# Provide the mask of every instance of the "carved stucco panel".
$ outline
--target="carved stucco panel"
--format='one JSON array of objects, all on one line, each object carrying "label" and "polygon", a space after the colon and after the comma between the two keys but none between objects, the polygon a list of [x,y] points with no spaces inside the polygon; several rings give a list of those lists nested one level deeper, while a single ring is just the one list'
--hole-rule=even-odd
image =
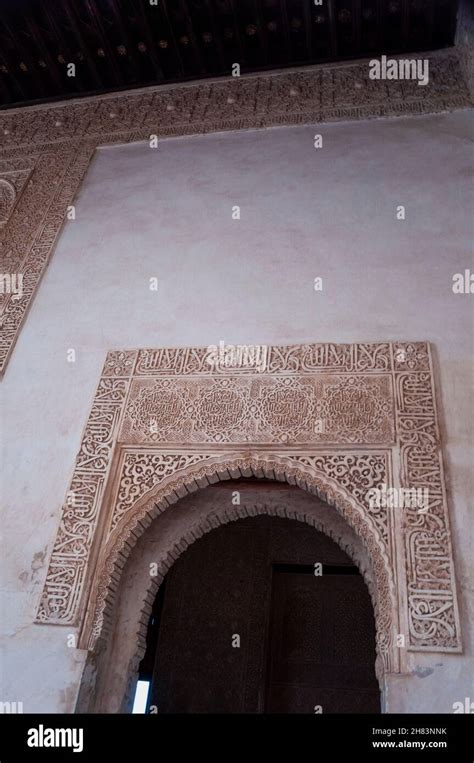
[{"label": "carved stucco panel", "polygon": [[323,374],[303,377],[258,375],[232,376],[229,371],[225,377],[146,380],[134,380],[120,435],[121,441],[137,443],[158,442],[238,443],[248,441],[255,443],[282,442],[299,442],[389,444],[394,442],[393,396],[390,375],[371,375],[373,376]]},{"label": "carved stucco panel", "polygon": [[[73,200],[88,166],[94,148],[86,144],[78,146],[66,144],[48,150],[29,155],[24,163],[29,163],[29,169],[21,170],[22,192],[9,210],[4,226],[0,226],[0,272],[6,274],[22,273],[23,279],[21,299],[14,298],[9,294],[0,295],[0,374],[4,369],[11,353],[27,311],[50,258],[54,246],[66,218],[67,209]],[[0,176],[6,178],[1,172],[4,162],[0,161]],[[9,160],[13,167],[18,160]]]},{"label": "carved stucco panel", "polygon": [[[379,645],[392,669],[396,662],[393,652],[394,628],[406,628],[408,650],[460,651],[461,645],[450,532],[429,344],[421,342],[340,345],[320,344],[268,348],[268,365],[264,374],[248,368],[227,370],[210,366],[206,361],[206,348],[170,348],[162,350],[124,350],[109,352],[85,431],[51,559],[37,622],[80,625],[85,641],[92,645],[105,625],[119,575],[132,545],[156,515],[193,490],[216,480],[250,474],[285,480],[316,493],[339,511],[363,540],[371,556],[379,593],[378,618]],[[370,489],[384,485],[428,490],[429,501],[424,510],[373,505],[368,499]],[[314,437],[314,422],[329,390],[333,396],[331,443]],[[287,390],[297,390],[303,401],[291,419],[294,397],[288,407]],[[159,437],[154,439],[147,426],[150,413],[155,415]],[[271,411],[281,413],[280,403],[288,420],[275,427]],[[272,406],[252,408],[256,400],[268,401],[271,392]],[[370,436],[375,430],[379,434],[375,446]],[[94,580],[90,575],[94,559]]]}]

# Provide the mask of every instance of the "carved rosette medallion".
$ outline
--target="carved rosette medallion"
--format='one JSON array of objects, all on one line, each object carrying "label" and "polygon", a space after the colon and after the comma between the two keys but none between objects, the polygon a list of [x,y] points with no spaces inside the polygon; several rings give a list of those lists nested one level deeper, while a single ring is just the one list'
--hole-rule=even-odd
[{"label": "carved rosette medallion", "polygon": [[243,396],[235,389],[224,382],[200,390],[196,408],[197,420],[202,422],[211,438],[217,441],[230,439],[232,432],[242,428],[242,423],[245,419],[246,407],[246,402]]},{"label": "carved rosette medallion", "polygon": [[187,405],[186,395],[170,387],[169,383],[164,382],[151,388],[141,389],[136,399],[132,401],[128,410],[131,423],[131,432],[148,433],[149,440],[156,441],[165,437],[176,430],[184,416]]}]

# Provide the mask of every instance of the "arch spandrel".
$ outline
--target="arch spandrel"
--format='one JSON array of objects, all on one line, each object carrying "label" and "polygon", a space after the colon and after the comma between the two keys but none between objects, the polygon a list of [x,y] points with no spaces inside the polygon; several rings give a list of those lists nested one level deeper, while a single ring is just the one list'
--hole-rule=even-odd
[{"label": "arch spandrel", "polygon": [[[336,508],[363,541],[369,553],[377,583],[376,606],[378,637],[386,671],[397,670],[398,654],[394,641],[401,634],[408,650],[460,651],[461,647],[449,527],[429,345],[422,342],[345,345],[319,344],[265,348],[265,367],[257,369],[248,359],[233,367],[218,360],[209,363],[209,347],[109,352],[86,428],[51,559],[37,621],[80,627],[82,643],[92,647],[102,630],[126,556],[152,518],[195,489],[216,480],[253,475],[284,480],[316,494]],[[410,507],[374,506],[368,499],[369,490],[383,488],[428,490],[428,503],[422,512]]]}]

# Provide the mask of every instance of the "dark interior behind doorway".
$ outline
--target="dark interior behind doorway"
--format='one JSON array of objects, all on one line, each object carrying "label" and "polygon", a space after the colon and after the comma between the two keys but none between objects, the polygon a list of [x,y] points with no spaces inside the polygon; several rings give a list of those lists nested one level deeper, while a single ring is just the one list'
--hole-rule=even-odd
[{"label": "dark interior behind doorway", "polygon": [[[302,523],[274,517],[263,516],[238,521],[216,529],[192,545],[174,565],[158,594],[148,631],[148,648],[140,670],[140,677],[152,681],[148,704],[156,706],[158,713],[335,713],[380,712],[379,688],[375,675],[375,630],[372,606],[366,586],[350,558],[327,536]],[[315,576],[315,564],[322,564],[322,575]]]}]

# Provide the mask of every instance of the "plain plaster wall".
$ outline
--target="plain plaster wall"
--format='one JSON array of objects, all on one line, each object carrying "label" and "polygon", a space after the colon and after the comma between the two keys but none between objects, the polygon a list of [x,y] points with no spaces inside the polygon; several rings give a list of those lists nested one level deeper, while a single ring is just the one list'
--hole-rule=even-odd
[{"label": "plain plaster wall", "polygon": [[[453,536],[465,650],[463,655],[411,653],[411,675],[393,676],[388,687],[387,708],[391,712],[427,711],[452,712],[452,703],[470,696],[474,682],[472,633],[474,576],[472,563],[473,379],[473,295],[452,293],[452,275],[473,267],[471,211],[472,111],[448,115],[273,129],[163,140],[155,150],[143,143],[99,149],[76,201],[76,220],[67,223],[24,326],[2,384],[4,406],[3,469],[2,621],[4,629],[1,700],[23,702],[24,711],[73,712],[86,653],[66,647],[70,628],[33,625],[63,502],[106,351],[115,348],[203,345],[220,342],[292,344],[319,341],[350,342],[408,339],[432,341],[436,352]],[[406,221],[395,219],[398,204],[406,206]],[[313,148],[314,133],[323,134],[323,149]],[[316,292],[312,285],[316,276],[323,277],[323,292]],[[148,289],[151,276],[160,279],[157,293]],[[241,206],[241,220],[232,220],[232,206]],[[76,363],[67,363],[68,348],[76,349]]]}]

